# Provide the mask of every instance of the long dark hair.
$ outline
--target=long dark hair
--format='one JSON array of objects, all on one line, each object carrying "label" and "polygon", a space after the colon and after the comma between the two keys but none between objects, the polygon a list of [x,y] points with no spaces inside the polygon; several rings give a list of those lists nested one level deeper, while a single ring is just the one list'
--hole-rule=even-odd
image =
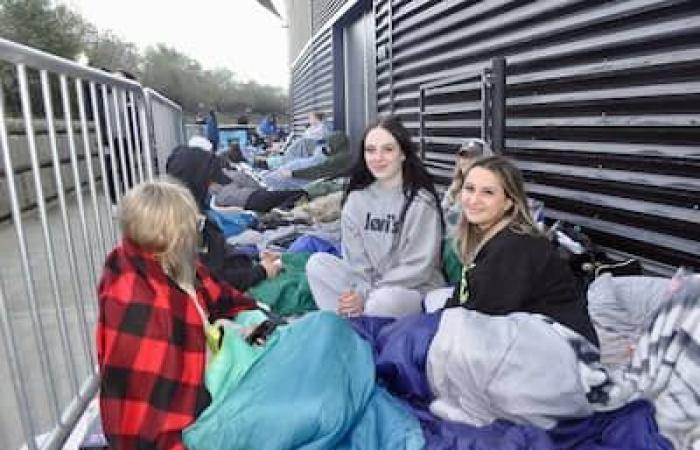
[{"label": "long dark hair", "polygon": [[[439,210],[440,201],[431,177],[418,155],[410,134],[398,118],[394,116],[384,116],[371,123],[364,131],[356,161],[351,171],[348,183],[345,187],[342,203],[344,204],[351,191],[364,189],[374,182],[375,178],[367,166],[364,155],[366,138],[369,132],[376,128],[381,128],[387,131],[395,138],[405,158],[402,164],[402,179],[404,195],[408,201],[412,200],[420,189],[425,189],[431,194],[435,201],[435,207]],[[442,223],[442,214],[440,214],[441,219]]]}]

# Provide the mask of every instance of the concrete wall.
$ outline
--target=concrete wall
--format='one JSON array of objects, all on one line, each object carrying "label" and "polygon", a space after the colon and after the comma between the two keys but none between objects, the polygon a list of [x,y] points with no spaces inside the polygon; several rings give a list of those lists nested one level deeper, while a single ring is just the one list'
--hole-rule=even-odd
[{"label": "concrete wall", "polygon": [[[19,204],[22,210],[27,210],[36,206],[36,192],[28,141],[22,120],[7,119],[9,146]],[[42,185],[42,191],[47,201],[55,200],[57,192],[48,131],[44,121],[35,120],[33,124],[38,157],[40,168],[40,177]],[[64,122],[55,122],[58,155],[60,162],[62,183],[67,193],[73,191],[75,184],[70,159],[69,141]],[[11,213],[10,194],[8,184],[8,179],[3,156],[0,160],[0,221],[9,220]],[[88,181],[88,173],[84,155],[83,139],[79,122],[74,122],[73,127],[75,145],[78,161],[80,182],[85,186]],[[97,141],[95,135],[94,127],[90,123],[89,127],[92,168],[97,178],[100,179],[100,165],[97,156]],[[98,189],[102,185],[98,182]]]}]

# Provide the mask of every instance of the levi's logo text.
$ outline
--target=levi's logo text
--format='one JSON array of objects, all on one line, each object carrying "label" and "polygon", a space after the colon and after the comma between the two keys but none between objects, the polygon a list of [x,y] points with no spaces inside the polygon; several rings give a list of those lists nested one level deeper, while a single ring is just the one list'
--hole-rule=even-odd
[{"label": "levi's logo text", "polygon": [[394,214],[389,214],[378,216],[373,216],[369,211],[366,215],[366,219],[364,229],[370,231],[377,231],[379,232],[396,234],[399,230],[399,222]]}]

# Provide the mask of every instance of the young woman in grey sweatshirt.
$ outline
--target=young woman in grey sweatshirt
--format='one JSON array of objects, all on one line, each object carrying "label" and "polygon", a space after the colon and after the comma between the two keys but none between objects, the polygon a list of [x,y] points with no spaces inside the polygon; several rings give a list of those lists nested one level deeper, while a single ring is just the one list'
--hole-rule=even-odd
[{"label": "young woman in grey sweatshirt", "polygon": [[421,301],[427,291],[444,285],[440,264],[441,241],[444,227],[437,194],[430,176],[417,155],[409,133],[395,117],[385,117],[372,124],[366,129],[361,145],[361,152],[346,187],[341,216],[342,244],[342,259],[323,253],[317,253],[310,258],[306,268],[309,284],[319,309],[335,311],[344,316],[369,315],[396,317],[421,312]]}]

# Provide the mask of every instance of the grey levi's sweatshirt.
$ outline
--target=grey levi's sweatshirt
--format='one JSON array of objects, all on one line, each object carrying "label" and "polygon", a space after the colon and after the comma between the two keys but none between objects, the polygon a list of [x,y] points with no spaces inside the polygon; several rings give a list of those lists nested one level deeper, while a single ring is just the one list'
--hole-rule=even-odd
[{"label": "grey levi's sweatshirt", "polygon": [[[428,191],[419,190],[407,211],[403,226],[399,227],[399,218],[405,199],[401,186],[394,188],[385,188],[375,182],[365,189],[351,192],[341,212],[342,254],[347,264],[358,273],[358,281],[355,290],[365,298],[370,290],[381,287],[401,287],[417,290],[423,295],[429,290],[444,286],[440,263],[441,240],[440,209]],[[395,235],[398,239],[394,244]]]}]

